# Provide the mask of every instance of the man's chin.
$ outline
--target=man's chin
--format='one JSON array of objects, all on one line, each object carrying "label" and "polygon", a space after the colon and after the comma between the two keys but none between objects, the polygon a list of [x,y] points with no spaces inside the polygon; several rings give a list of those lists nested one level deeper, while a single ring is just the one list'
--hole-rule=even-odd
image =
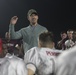
[{"label": "man's chin", "polygon": [[38,22],[32,22],[33,26],[34,25]]}]

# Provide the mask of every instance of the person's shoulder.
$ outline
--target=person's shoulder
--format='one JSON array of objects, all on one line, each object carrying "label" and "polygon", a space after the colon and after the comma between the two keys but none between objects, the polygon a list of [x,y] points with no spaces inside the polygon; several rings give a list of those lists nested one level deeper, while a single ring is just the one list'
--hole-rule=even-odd
[{"label": "person's shoulder", "polygon": [[38,51],[38,47],[32,47],[32,48],[28,50],[25,54],[26,54],[29,53],[27,54],[34,53],[37,51]]},{"label": "person's shoulder", "polygon": [[40,48],[37,47],[33,47],[29,50],[36,50]]},{"label": "person's shoulder", "polygon": [[65,51],[64,51],[59,55],[58,60],[61,61],[65,62],[65,60],[68,64],[70,62],[68,61],[72,62],[69,60],[74,60],[74,59],[76,56],[75,57],[76,53],[76,47],[72,47],[74,48],[70,48]]},{"label": "person's shoulder", "polygon": [[31,58],[32,59],[34,60],[34,57],[35,59],[38,55],[38,51],[37,47],[34,47],[32,48],[25,53],[24,58],[24,60],[27,64],[27,61],[31,61],[32,62]]},{"label": "person's shoulder", "polygon": [[25,65],[24,60],[14,55],[12,58],[8,58],[9,63],[10,61],[10,65],[12,65],[15,69],[17,65],[19,67],[20,66],[24,66]]},{"label": "person's shoulder", "polygon": [[9,56],[9,61],[16,63],[20,61],[22,61],[24,60],[14,55],[10,57]]}]

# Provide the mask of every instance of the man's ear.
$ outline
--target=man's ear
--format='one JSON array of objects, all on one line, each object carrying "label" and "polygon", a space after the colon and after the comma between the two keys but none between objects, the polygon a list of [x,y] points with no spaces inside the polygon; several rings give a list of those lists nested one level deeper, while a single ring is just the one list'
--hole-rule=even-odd
[{"label": "man's ear", "polygon": [[39,40],[38,42],[38,46],[39,48],[42,47],[42,44]]},{"label": "man's ear", "polygon": [[40,42],[38,40],[38,47],[40,47]]}]

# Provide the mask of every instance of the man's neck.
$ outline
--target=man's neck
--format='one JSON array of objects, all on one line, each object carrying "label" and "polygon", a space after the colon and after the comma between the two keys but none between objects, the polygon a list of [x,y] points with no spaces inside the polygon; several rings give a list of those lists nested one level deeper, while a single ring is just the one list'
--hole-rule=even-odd
[{"label": "man's neck", "polygon": [[30,23],[31,26],[36,26],[38,24],[36,23]]}]

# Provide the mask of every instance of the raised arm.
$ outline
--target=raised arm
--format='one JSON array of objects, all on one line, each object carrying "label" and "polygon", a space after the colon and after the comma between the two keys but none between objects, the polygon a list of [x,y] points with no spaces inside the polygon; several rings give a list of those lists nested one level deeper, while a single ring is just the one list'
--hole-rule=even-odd
[{"label": "raised arm", "polygon": [[15,27],[14,27],[17,22],[18,18],[19,17],[15,16],[11,18],[9,28],[10,35],[12,39],[18,39],[22,37],[21,30],[17,31],[15,31]]}]

